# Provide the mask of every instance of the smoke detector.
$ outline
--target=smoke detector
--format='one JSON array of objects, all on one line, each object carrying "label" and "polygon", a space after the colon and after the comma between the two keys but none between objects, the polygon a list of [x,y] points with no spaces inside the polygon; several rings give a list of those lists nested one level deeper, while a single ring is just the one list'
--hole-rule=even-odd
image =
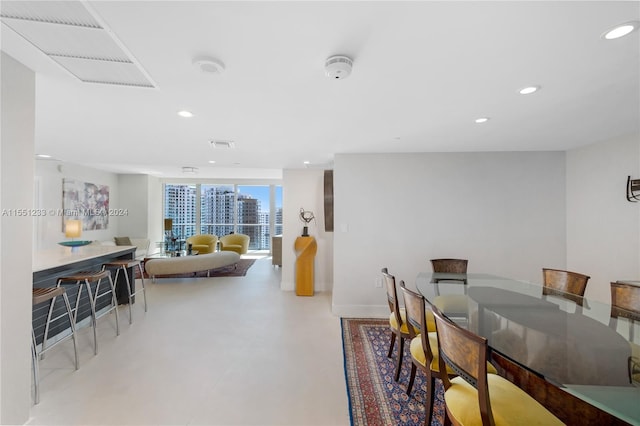
[{"label": "smoke detector", "polygon": [[328,58],[325,63],[325,71],[328,78],[335,79],[343,79],[347,77],[351,74],[353,61],[349,57],[340,55],[336,55]]},{"label": "smoke detector", "polygon": [[225,66],[223,62],[217,59],[210,57],[201,56],[194,58],[193,63],[198,69],[204,73],[213,74],[220,74],[224,72]]}]

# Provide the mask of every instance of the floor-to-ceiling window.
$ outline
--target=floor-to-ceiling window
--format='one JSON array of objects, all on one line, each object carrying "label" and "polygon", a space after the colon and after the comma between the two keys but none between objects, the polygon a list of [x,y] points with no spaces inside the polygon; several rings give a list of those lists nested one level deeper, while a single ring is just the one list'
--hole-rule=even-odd
[{"label": "floor-to-ceiling window", "polygon": [[[165,217],[173,220],[171,232],[174,237],[183,238],[195,234],[196,226],[196,185],[165,185],[164,201]],[[163,231],[170,231],[166,229]]]},{"label": "floor-to-ceiling window", "polygon": [[282,234],[282,186],[276,185],[196,184],[164,184],[165,218],[173,218],[173,234],[180,238],[186,238],[197,233],[222,236],[233,232],[250,235],[250,250],[269,250],[271,246],[271,236]]},{"label": "floor-to-ceiling window", "polygon": [[220,236],[228,234],[234,231],[236,196],[234,185],[203,185],[200,186],[200,233]]}]

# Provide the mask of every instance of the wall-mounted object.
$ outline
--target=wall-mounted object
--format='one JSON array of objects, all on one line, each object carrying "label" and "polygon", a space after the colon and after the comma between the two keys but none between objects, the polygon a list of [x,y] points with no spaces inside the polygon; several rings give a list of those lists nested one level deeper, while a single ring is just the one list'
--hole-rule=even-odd
[{"label": "wall-mounted object", "polygon": [[631,176],[628,176],[627,183],[627,200],[631,202],[635,202],[640,201],[640,179],[631,179]]},{"label": "wall-mounted object", "polygon": [[324,206],[325,232],[333,232],[334,228],[333,211],[333,170],[324,170]]}]

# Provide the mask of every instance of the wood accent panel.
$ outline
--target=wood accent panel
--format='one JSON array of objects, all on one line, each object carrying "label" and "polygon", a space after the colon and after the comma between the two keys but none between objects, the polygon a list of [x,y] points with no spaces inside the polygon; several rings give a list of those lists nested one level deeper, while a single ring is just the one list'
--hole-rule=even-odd
[{"label": "wood accent panel", "polygon": [[324,214],[325,232],[333,232],[334,228],[333,205],[333,170],[324,170]]},{"label": "wood accent panel", "polygon": [[598,426],[613,425],[629,425],[628,423],[568,393],[537,375],[495,352],[491,351],[491,361],[497,369],[499,374],[518,386],[530,395],[562,421],[568,425]]}]

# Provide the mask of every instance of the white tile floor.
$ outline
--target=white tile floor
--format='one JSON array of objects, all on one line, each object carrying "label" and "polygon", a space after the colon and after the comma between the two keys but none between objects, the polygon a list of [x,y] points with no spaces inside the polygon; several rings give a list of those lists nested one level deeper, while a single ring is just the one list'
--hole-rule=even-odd
[{"label": "white tile floor", "polygon": [[28,424],[41,425],[349,425],[348,405],[344,377],[339,318],[333,317],[330,311],[331,294],[318,294],[313,297],[296,297],[294,293],[279,291],[280,270],[271,266],[270,258],[261,258],[251,267],[245,277],[177,279],[158,279],[155,284],[147,281],[149,311],[145,314],[140,299],[134,306],[134,323],[128,325],[128,308],[120,306],[121,334],[116,338],[113,316],[106,316],[99,320],[99,355],[93,356],[89,327],[80,331],[80,370],[72,370],[72,341],[63,343],[48,353],[41,365],[41,403],[32,407]]}]

